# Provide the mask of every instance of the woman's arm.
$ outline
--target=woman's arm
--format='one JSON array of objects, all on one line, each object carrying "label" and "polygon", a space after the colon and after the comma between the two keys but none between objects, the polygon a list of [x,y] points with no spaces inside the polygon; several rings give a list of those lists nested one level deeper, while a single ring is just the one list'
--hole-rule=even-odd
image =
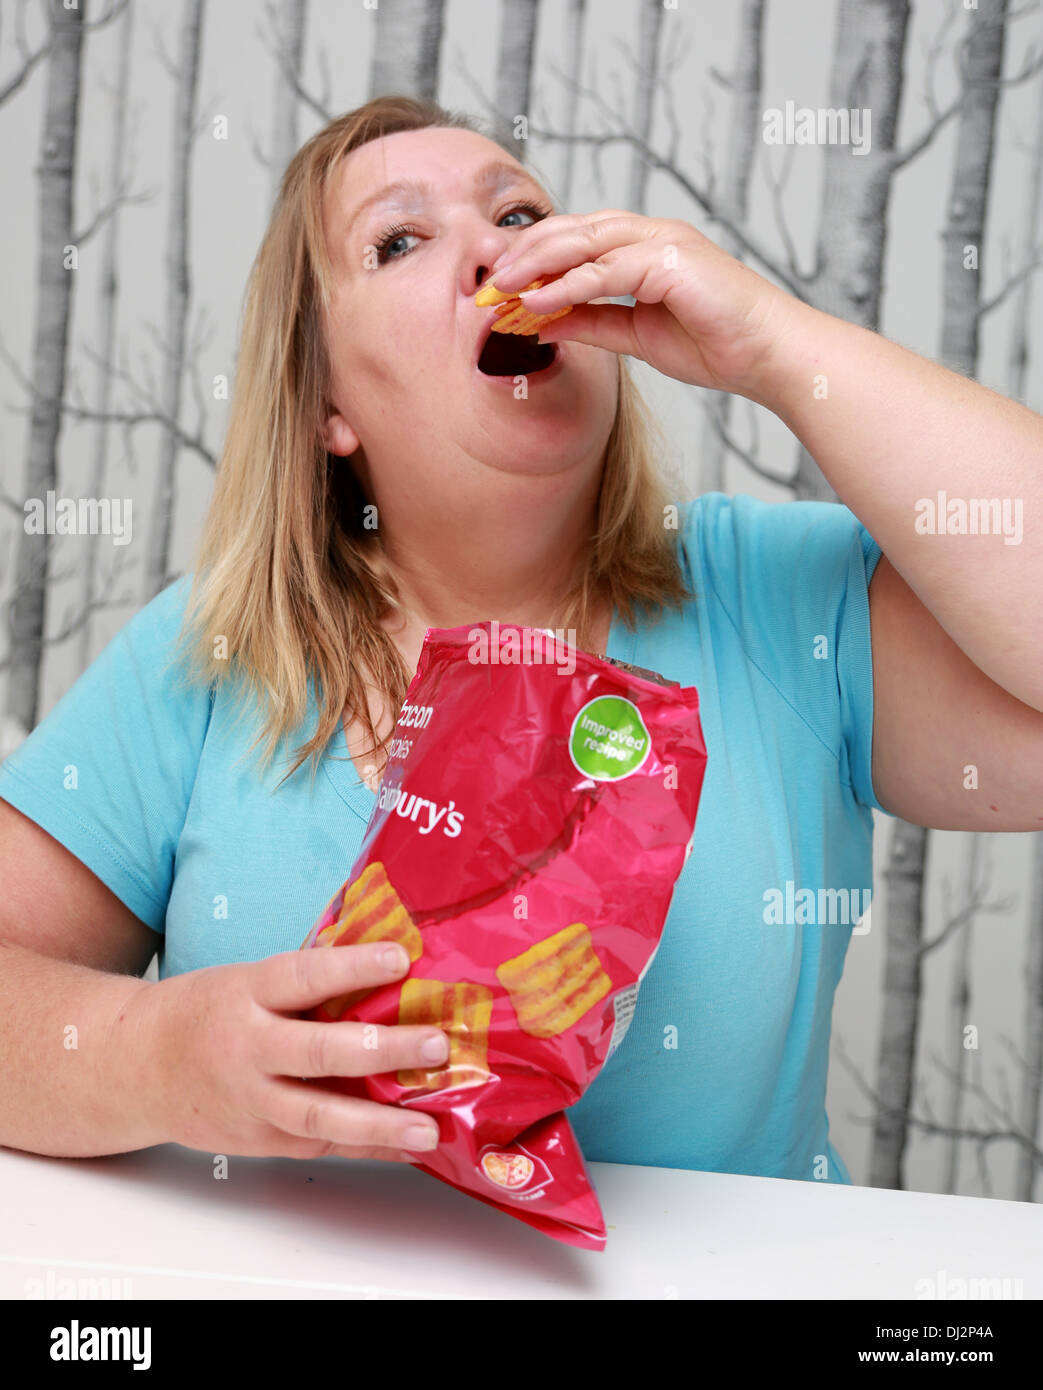
[{"label": "woman's arm", "polygon": [[157,986],[42,955],[0,937],[0,1145],[51,1156],[82,1157],[127,1152],[163,1142],[164,1136],[151,1119],[149,1067],[131,1021],[141,1013],[127,1010],[134,994]]},{"label": "woman's arm", "polygon": [[869,590],[874,696],[872,776],[876,797],[886,810],[912,823],[948,830],[1020,831],[1043,830],[1043,714],[1020,701],[989,678],[959,648],[884,556],[878,562]]},{"label": "woman's arm", "polygon": [[[910,822],[942,829],[1012,831],[1043,830],[1043,416],[867,330],[790,299],[757,400],[780,417],[803,443],[841,499],[860,519],[884,551],[869,591],[874,677],[873,785],[881,805]],[[953,532],[960,521],[978,533]]]},{"label": "woman's arm", "polygon": [[31,820],[0,799],[0,1060],[0,1144],[52,1156],[85,1156],[128,1151],[162,1142],[148,1115],[149,1062],[141,1039],[133,1036],[125,1007],[135,995],[155,987],[139,978],[154,953],[156,937],[83,864]]},{"label": "woman's arm", "polygon": [[[755,398],[781,418],[806,447],[839,497],[862,521],[900,575],[962,651],[991,680],[1035,711],[1043,711],[1043,416],[866,329],[790,299],[774,345],[772,363]],[[975,526],[979,534],[959,534],[958,525]],[[1043,742],[1034,751],[1043,760]]]},{"label": "woman's arm", "polygon": [[[885,552],[869,589],[874,671],[873,778],[877,797],[888,810],[920,824],[945,828],[1022,830],[1043,828],[1043,419],[1024,407],[862,328],[805,305],[729,255],[687,223],[646,218],[608,208],[588,215],[552,217],[520,231],[491,274],[496,287],[512,294],[537,277],[561,276],[523,299],[530,311],[545,315],[571,303],[577,308],[540,329],[540,341],[575,341],[638,357],[676,379],[745,396],[772,410],[799,437],[839,496]],[[953,521],[962,514],[980,528],[987,517],[990,534],[953,534]],[[633,307],[596,301],[632,295]]]},{"label": "woman's arm", "polygon": [[0,799],[0,1099],[0,1144],[56,1157],[89,1157],[175,1142],[214,1153],[315,1158],[328,1155],[401,1161],[438,1145],[435,1120],[403,1107],[343,1096],[311,1081],[444,1064],[449,1041],[442,1030],[422,1025],[325,1024],[297,1017],[322,1001],[403,978],[411,968],[407,952],[384,941],[332,950],[282,952],[260,962],[210,967],[151,983],[105,970],[144,970],[153,951],[148,929],[77,859],[34,823]]}]

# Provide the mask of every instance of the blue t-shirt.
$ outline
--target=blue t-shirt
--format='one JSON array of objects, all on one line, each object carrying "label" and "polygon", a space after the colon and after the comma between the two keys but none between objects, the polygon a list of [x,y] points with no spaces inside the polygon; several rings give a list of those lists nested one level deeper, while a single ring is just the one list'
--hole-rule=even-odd
[{"label": "blue t-shirt", "polygon": [[[764,503],[751,497],[708,493],[680,509],[681,558],[695,599],[633,633],[614,621],[607,653],[697,688],[708,761],[691,854],[678,881],[660,947],[644,980],[632,1024],[620,1047],[569,1115],[587,1159],[840,1182],[851,1179],[829,1140],[825,1102],[832,1005],[852,930],[871,893],[874,790],[870,779],[873,702],[868,586],[881,550],[846,506],[819,502]],[[183,577],[131,619],[0,770],[0,794],[82,860],[157,936],[161,978],[211,965],[255,960],[299,946],[355,861],[375,798],[349,760],[342,725],[332,739],[315,778],[305,764],[275,792],[288,764],[280,760],[262,777],[246,751],[258,731],[242,720],[232,691],[188,686],[169,660],[189,588]]]}]

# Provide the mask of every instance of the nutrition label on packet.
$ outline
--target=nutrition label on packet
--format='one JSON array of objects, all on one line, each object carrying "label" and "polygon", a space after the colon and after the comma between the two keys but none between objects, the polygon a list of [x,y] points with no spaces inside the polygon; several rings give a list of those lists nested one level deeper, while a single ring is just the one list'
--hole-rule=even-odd
[{"label": "nutrition label on packet", "polygon": [[620,990],[613,999],[615,1022],[606,1059],[610,1058],[621,1043],[629,1027],[636,1005],[639,987],[639,981]]}]

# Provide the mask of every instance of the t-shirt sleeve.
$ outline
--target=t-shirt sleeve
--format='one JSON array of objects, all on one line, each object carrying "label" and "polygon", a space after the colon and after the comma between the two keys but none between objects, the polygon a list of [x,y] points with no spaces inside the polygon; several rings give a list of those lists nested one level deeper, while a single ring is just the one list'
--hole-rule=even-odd
[{"label": "t-shirt sleeve", "polygon": [[189,683],[175,659],[175,646],[191,579],[187,575],[154,598],[118,633],[24,741],[0,765],[0,796],[44,829],[89,868],[139,919],[161,934],[173,880],[175,856],[210,718],[211,700],[207,686]]},{"label": "t-shirt sleeve", "polygon": [[878,544],[850,509],[836,502],[800,501],[771,504],[746,495],[711,493],[701,499],[709,581],[738,629],[748,657],[837,759],[839,777],[861,804],[883,811],[872,786],[873,686],[869,586],[882,552]]}]

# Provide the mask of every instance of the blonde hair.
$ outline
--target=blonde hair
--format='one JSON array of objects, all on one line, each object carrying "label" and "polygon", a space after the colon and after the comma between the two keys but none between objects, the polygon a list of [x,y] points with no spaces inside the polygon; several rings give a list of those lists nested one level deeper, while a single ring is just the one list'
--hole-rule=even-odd
[{"label": "blonde hair", "polygon": [[[241,683],[242,709],[255,711],[263,767],[269,764],[283,739],[299,729],[306,715],[310,677],[319,714],[315,730],[294,752],[287,778],[308,758],[313,775],[341,718],[358,719],[372,740],[372,754],[382,746],[367,700],[367,675],[393,713],[404,703],[410,673],[379,620],[401,604],[378,531],[361,525],[367,500],[351,468],[332,466],[321,434],[328,398],[329,368],[321,320],[333,279],[323,232],[324,192],[343,157],[379,136],[440,126],[482,131],[471,119],[427,101],[383,96],[333,121],[298,150],[285,175],[248,283],[228,429],[197,554],[181,635],[182,654],[193,678],[215,685],[235,675]],[[585,570],[550,626],[575,629],[579,646],[585,646],[596,607],[608,597],[631,631],[639,613],[689,599],[671,530],[663,526],[667,495],[653,462],[653,422],[620,356],[618,406],[605,455],[596,522]]]}]

